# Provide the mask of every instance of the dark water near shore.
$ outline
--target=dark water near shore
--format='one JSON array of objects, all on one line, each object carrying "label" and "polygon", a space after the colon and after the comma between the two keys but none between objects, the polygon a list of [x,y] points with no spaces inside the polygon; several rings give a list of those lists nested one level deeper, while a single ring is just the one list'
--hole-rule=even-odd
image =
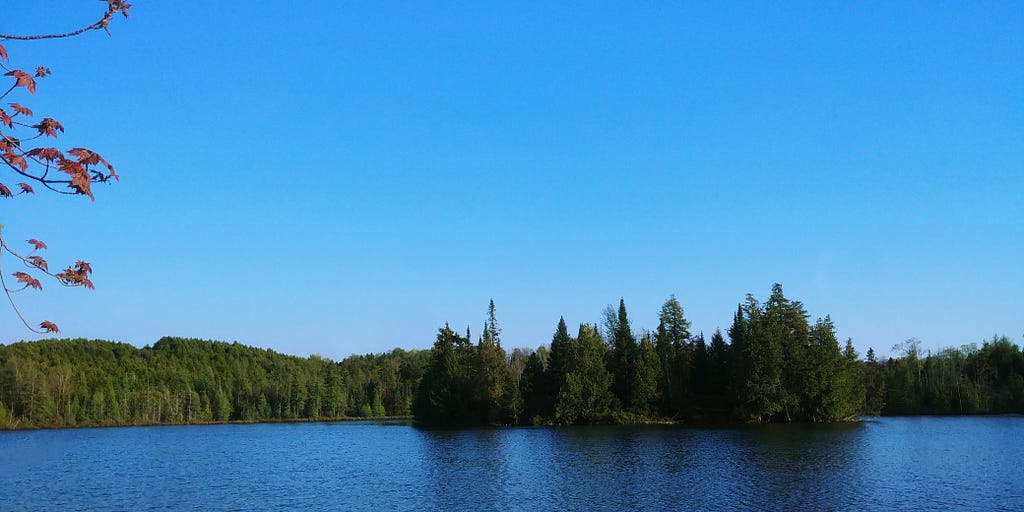
[{"label": "dark water near shore", "polygon": [[825,426],[785,425],[714,429],[673,427],[518,428],[459,430],[422,430],[405,423],[326,423],[229,425],[0,432],[0,510],[708,510],[1024,510],[1024,417],[883,418],[858,424]]}]

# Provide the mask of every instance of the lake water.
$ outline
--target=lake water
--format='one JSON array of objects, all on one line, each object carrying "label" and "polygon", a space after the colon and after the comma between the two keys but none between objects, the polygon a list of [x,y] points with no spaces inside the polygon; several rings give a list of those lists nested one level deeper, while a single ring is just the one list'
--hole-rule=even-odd
[{"label": "lake water", "polygon": [[364,422],[188,426],[0,432],[0,510],[239,510],[584,510],[1024,510],[1024,417],[881,418],[847,426],[779,425],[735,428],[625,427],[423,430],[406,423]]}]

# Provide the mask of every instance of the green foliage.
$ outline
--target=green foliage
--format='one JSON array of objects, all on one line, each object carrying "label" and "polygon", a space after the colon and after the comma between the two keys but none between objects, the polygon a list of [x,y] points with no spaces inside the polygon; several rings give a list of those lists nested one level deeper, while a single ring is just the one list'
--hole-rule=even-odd
[{"label": "green foliage", "polygon": [[440,329],[430,356],[430,360],[416,393],[412,411],[419,422],[430,425],[465,424],[481,425],[510,423],[518,417],[517,410],[519,388],[514,385],[504,350],[500,346],[500,333],[494,313],[494,304],[491,300],[483,334],[477,345],[472,345],[469,340],[453,332],[447,324]]},{"label": "green foliage", "polygon": [[690,383],[694,366],[694,347],[690,337],[690,322],[685,318],[683,308],[673,294],[663,305],[659,314],[659,323],[655,340],[655,350],[659,360],[661,377],[658,382],[657,394],[661,397],[660,410],[663,414],[677,413],[686,410],[692,393]]},{"label": "green foliage", "polygon": [[1007,337],[994,336],[979,348],[973,344],[958,349],[948,348],[935,353],[922,354],[919,341],[911,339],[892,348],[898,357],[888,359],[885,363],[872,362],[873,353],[866,366],[864,382],[868,389],[869,410],[875,408],[883,414],[969,414],[1024,413],[1024,352]]},{"label": "green foliage", "polygon": [[785,298],[781,285],[776,284],[768,301],[762,306],[751,296],[739,307],[730,330],[732,344],[729,354],[731,364],[733,405],[737,418],[746,421],[836,421],[857,416],[862,412],[865,390],[862,370],[849,341],[846,357],[840,350],[832,320],[827,317],[810,327],[802,304]]},{"label": "green foliage", "polygon": [[620,299],[619,307],[615,316],[608,315],[607,324],[611,338],[611,350],[609,356],[609,369],[613,375],[612,390],[625,409],[629,409],[633,407],[634,388],[636,377],[636,356],[638,348],[636,339],[632,332],[625,305],[624,300]]},{"label": "green foliage", "polygon": [[257,421],[292,419],[339,418],[358,415],[366,404],[374,415],[408,415],[411,398],[429,352],[396,350],[387,354],[350,357],[338,364],[315,356],[305,359],[239,344],[164,337],[151,347],[137,348],[126,344],[92,340],[45,340],[0,346],[0,398],[9,414],[8,427],[190,423],[236,420]]},{"label": "green foliage", "polygon": [[581,324],[577,337],[570,337],[561,318],[549,346],[504,352],[492,300],[478,343],[443,326],[432,349],[351,356],[338,363],[316,356],[301,358],[232,343],[166,337],[142,349],[122,343],[84,340],[47,340],[0,345],[0,428],[286,420],[414,415],[421,423],[447,425],[642,423],[662,418],[707,420],[729,416],[742,421],[839,421],[865,414],[939,414],[1024,413],[1024,352],[1007,337],[994,337],[980,344],[925,353],[914,339],[893,347],[894,357],[879,362],[871,349],[862,362],[849,339],[840,347],[832,320],[827,316],[810,325],[802,305],[785,297],[777,284],[764,305],[751,296],[739,305],[728,333],[731,343],[717,330],[706,344],[703,334],[692,337],[681,307],[673,296],[661,308],[658,331],[635,342],[623,302],[606,317],[604,338],[595,325]]},{"label": "green foliage", "polygon": [[569,355],[565,367],[566,371],[565,384],[560,391],[555,406],[555,419],[558,423],[573,424],[596,423],[604,419],[616,408],[617,402],[611,391],[612,377],[605,364],[607,348],[596,327],[588,324],[581,324],[576,338],[570,341]]},{"label": "green foliage", "polygon": [[631,387],[632,395],[631,401],[633,410],[638,414],[645,416],[650,416],[657,412],[661,403],[659,385],[662,380],[662,369],[661,362],[649,335],[645,333],[641,338],[633,365],[633,383]]}]

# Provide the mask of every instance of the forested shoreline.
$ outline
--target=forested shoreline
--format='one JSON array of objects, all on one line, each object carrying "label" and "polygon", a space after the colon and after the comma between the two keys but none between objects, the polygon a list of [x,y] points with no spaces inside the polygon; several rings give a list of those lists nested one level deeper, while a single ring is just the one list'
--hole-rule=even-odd
[{"label": "forested shoreline", "polygon": [[995,336],[983,343],[925,353],[913,339],[893,347],[895,355],[881,362],[870,348],[862,359],[849,339],[840,344],[829,316],[811,323],[802,303],[787,299],[778,284],[763,304],[750,295],[738,307],[727,333],[693,334],[679,302],[672,296],[661,308],[657,330],[633,332],[624,301],[606,310],[602,325],[583,323],[573,336],[561,318],[548,345],[505,352],[492,300],[481,333],[474,343],[469,327],[463,335],[443,326],[431,350],[393,350],[384,354],[354,355],[337,362],[317,356],[303,358],[233,343],[166,337],[147,347],[97,340],[44,340],[0,345],[0,429],[200,423],[235,421],[290,421],[411,416],[426,425],[508,425],[672,422],[829,422],[853,419],[866,415],[1024,413],[1024,352],[1008,338]]}]

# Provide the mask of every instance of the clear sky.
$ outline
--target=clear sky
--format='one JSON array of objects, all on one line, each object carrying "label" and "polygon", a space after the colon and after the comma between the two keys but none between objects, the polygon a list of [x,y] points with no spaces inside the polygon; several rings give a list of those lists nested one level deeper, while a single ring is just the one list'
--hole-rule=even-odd
[{"label": "clear sky", "polygon": [[[570,325],[600,321],[602,308],[624,298],[635,329],[655,329],[660,304],[675,293],[697,331],[725,330],[746,292],[764,299],[776,281],[814,317],[831,314],[841,337],[885,355],[892,345],[915,336],[928,348],[958,346],[1002,333],[1020,343],[1024,334],[1024,5],[1018,2],[785,2],[681,4],[666,2],[220,2],[135,0],[131,20],[115,20],[109,37],[97,31],[71,40],[5,44],[13,65],[52,68],[33,98],[22,92],[12,99],[65,123],[62,147],[87,146],[114,162],[123,181],[98,190],[96,201],[43,194],[0,201],[5,239],[44,239],[52,265],[81,258],[94,264],[96,291],[70,290],[44,282],[44,293],[19,293],[19,303],[30,320],[54,320],[65,336],[110,339],[145,346],[166,335],[237,341],[292,354],[331,356],[430,346],[440,325],[480,332],[489,299],[494,298],[506,348],[548,343],[561,314]],[[0,33],[62,32],[93,20],[103,6],[97,2],[20,0],[4,4]],[[32,338],[8,308],[0,308],[0,343]]]}]

